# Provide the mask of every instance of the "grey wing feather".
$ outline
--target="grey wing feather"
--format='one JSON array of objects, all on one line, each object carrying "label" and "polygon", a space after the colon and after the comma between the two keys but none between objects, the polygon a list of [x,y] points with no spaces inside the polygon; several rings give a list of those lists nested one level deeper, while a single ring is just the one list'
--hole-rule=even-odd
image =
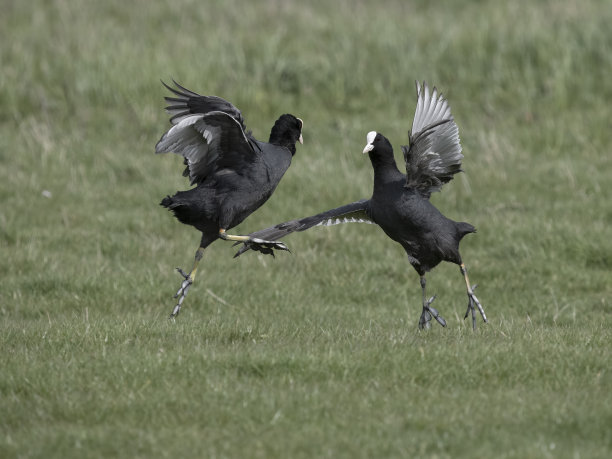
[{"label": "grey wing feather", "polygon": [[434,88],[432,92],[424,81],[422,88],[417,80],[417,105],[411,131],[409,135],[410,142],[409,146],[402,146],[406,167],[407,176],[406,187],[415,188],[428,197],[433,191],[439,191],[443,184],[451,180],[456,173],[461,171],[461,164],[463,157],[457,126],[451,113],[450,107],[446,99]]},{"label": "grey wing feather", "polygon": [[[371,224],[375,223],[370,216],[369,207],[370,200],[364,199],[308,217],[293,220],[278,224],[271,227],[248,234],[252,238],[257,238],[269,241],[276,241],[294,232],[301,232],[316,226],[328,226],[345,223],[367,223]],[[243,244],[235,256],[238,256],[250,249],[248,245]]]},{"label": "grey wing feather", "polygon": [[173,152],[184,157],[189,171],[189,176],[192,184],[203,181],[207,177],[218,169],[217,165],[223,158],[225,163],[233,164],[237,167],[241,163],[254,161],[256,154],[239,121],[226,112],[214,111],[203,114],[195,114],[184,116],[164,134],[156,145],[156,153],[162,153]]}]

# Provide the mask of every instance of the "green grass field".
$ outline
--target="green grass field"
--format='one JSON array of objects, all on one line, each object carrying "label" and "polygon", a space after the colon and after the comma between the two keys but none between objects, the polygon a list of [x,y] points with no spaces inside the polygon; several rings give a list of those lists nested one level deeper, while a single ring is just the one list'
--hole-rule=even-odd
[{"label": "green grass field", "polygon": [[[612,143],[612,4],[590,0],[490,2],[464,1],[303,2],[275,1],[81,2],[39,1],[1,3],[0,28],[0,457],[284,457],[399,457],[608,458],[612,453],[612,224],[610,147]],[[155,156],[153,147],[168,125],[160,80],[174,78],[197,92],[225,97],[241,109],[248,127],[263,140],[279,114],[290,112],[304,119],[304,143],[272,199],[234,231],[241,234],[371,195],[372,168],[362,151],[368,130],[382,131],[397,148],[406,141],[415,105],[414,79],[437,85],[449,99],[464,144],[464,172],[431,199],[448,217],[472,223],[479,232],[463,239],[462,253],[491,323],[473,331],[463,316],[468,302],[458,267],[442,264],[428,275],[428,287],[449,327],[418,332],[421,287],[401,248],[372,224],[318,228],[286,239],[293,252],[274,258],[251,253],[234,260],[231,243],[217,242],[206,251],[201,270],[176,322],[167,320],[180,279],[174,267],[189,268],[199,241],[198,232],[177,222],[158,202],[166,195],[187,187],[177,155]]]}]

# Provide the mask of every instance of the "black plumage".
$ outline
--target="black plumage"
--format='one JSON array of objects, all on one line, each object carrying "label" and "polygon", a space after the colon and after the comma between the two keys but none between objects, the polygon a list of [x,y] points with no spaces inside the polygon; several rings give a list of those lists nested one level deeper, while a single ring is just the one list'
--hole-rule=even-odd
[{"label": "black plumage", "polygon": [[[462,155],[458,129],[446,100],[435,88],[431,92],[425,83],[421,86],[417,81],[417,106],[407,146],[402,146],[407,173],[401,173],[396,164],[392,146],[386,137],[374,131],[368,133],[366,146],[363,153],[368,153],[374,170],[374,184],[372,197],[349,204],[308,217],[287,222],[250,234],[252,238],[279,239],[293,232],[306,230],[315,226],[354,222],[376,223],[392,239],[402,245],[411,264],[420,276],[423,298],[423,309],[419,323],[420,328],[429,327],[432,317],[445,327],[446,322],[431,305],[435,297],[427,298],[425,274],[444,260],[459,265],[467,286],[468,308],[465,318],[471,311],[473,327],[476,327],[476,307],[487,322],[483,309],[473,291],[475,287],[470,285],[466,269],[459,252],[459,243],[465,235],[476,231],[470,223],[452,221],[440,213],[429,200],[431,193],[438,190],[461,170]],[[247,241],[240,249],[236,256],[249,249],[260,250]]]},{"label": "black plumage", "polygon": [[268,143],[259,141],[247,130],[241,112],[229,102],[216,96],[203,96],[187,89],[175,82],[175,88],[162,83],[174,95],[165,98],[169,104],[165,109],[172,115],[170,119],[173,126],[162,136],[156,146],[156,153],[174,152],[183,156],[186,167],[184,174],[195,187],[164,198],[160,204],[172,211],[178,220],[201,231],[202,236],[192,269],[188,274],[178,269],[185,279],[174,297],[179,299],[170,317],[176,316],[194,279],[204,249],[217,239],[247,242],[262,252],[272,253],[272,248],[287,250],[283,243],[244,236],[229,235],[225,231],[236,226],[268,200],[289,166],[296,151],[296,141],[302,143],[302,121],[291,114],[284,114],[273,124]]}]

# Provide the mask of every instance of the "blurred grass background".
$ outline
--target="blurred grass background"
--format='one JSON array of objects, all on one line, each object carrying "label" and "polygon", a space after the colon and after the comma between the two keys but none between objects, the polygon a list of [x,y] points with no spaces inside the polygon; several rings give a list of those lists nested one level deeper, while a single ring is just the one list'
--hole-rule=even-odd
[{"label": "blurred grass background", "polygon": [[[612,399],[610,307],[612,255],[611,140],[612,4],[600,1],[439,1],[325,2],[269,1],[83,2],[3,2],[0,18],[0,399],[0,457],[609,457],[612,446]],[[230,244],[216,243],[206,251],[202,268],[176,324],[167,320],[180,279],[173,267],[189,267],[200,236],[157,205],[162,196],[187,187],[178,156],[154,156],[154,145],[168,125],[160,80],[173,78],[199,93],[220,95],[238,106],[257,138],[266,140],[275,118],[288,111],[304,119],[304,142],[272,199],[235,231],[243,233],[371,196],[372,166],[361,153],[368,130],[382,131],[397,148],[406,141],[415,105],[414,79],[426,80],[447,95],[461,132],[465,171],[431,199],[448,217],[473,223],[479,231],[462,241],[462,254],[491,322],[474,333],[462,318],[467,302],[458,268],[442,264],[428,276],[428,286],[449,326],[419,334],[420,287],[402,249],[371,224],[321,228],[286,239],[293,252],[269,259],[252,253],[235,260]]]}]

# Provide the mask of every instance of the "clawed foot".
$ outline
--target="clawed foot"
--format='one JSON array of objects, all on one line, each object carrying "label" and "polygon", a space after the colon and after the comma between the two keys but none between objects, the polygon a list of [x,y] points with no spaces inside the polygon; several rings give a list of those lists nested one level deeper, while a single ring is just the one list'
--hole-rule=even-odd
[{"label": "clawed foot", "polygon": [[430,306],[435,299],[435,295],[423,304],[423,311],[419,321],[419,329],[429,329],[431,326],[431,321],[432,317],[441,325],[446,328],[446,323],[445,319],[441,317],[436,309]]},{"label": "clawed foot", "polygon": [[177,268],[177,270],[185,279],[176,293],[173,298],[179,298],[177,303],[174,308],[169,318],[174,319],[179,313],[183,302],[188,292],[190,287],[193,283],[193,279],[190,274],[185,273],[181,268]]},{"label": "clawed foot", "polygon": [[235,258],[244,252],[249,249],[260,252],[264,254],[275,256],[274,250],[290,251],[288,247],[283,242],[277,241],[271,241],[265,240],[258,238],[252,238],[244,242],[240,242],[240,244],[244,244],[240,249],[234,256]]},{"label": "clawed foot", "polygon": [[468,300],[468,307],[464,319],[467,318],[471,311],[473,330],[476,330],[476,308],[478,309],[485,323],[488,322],[483,308],[477,297],[475,296],[474,291],[477,287],[477,283],[467,290]]}]

